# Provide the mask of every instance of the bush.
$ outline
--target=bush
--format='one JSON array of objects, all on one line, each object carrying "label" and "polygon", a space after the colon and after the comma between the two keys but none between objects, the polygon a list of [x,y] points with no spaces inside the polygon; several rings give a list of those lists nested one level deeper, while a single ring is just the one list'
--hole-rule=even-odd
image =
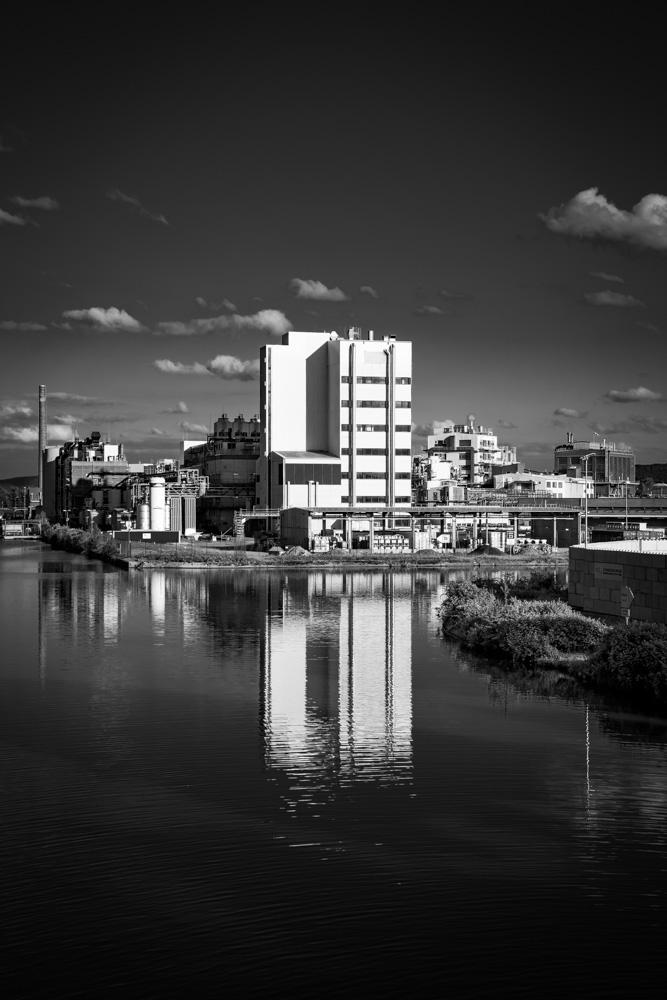
[{"label": "bush", "polygon": [[584,679],[598,687],[607,688],[646,697],[667,701],[667,627],[658,623],[642,622],[631,622],[613,627],[601,648],[591,659],[584,671]]}]

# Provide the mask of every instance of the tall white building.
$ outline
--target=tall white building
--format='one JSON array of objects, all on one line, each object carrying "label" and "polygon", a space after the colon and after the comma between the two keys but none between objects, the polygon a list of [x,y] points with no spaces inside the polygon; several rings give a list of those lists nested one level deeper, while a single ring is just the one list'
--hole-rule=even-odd
[{"label": "tall white building", "polygon": [[257,489],[258,506],[266,508],[332,506],[398,507],[411,505],[411,396],[412,366],[411,343],[390,337],[374,340],[373,332],[350,328],[342,337],[334,332],[287,332],[280,343],[263,347],[260,356],[261,440]]},{"label": "tall white building", "polygon": [[427,437],[427,451],[429,458],[438,457],[442,460],[450,462],[452,467],[451,478],[470,485],[482,485],[490,481],[494,466],[507,466],[517,463],[516,446],[500,444],[491,427],[475,426],[474,415],[470,413],[465,424],[457,424],[449,420],[439,422],[434,420],[433,433]]}]

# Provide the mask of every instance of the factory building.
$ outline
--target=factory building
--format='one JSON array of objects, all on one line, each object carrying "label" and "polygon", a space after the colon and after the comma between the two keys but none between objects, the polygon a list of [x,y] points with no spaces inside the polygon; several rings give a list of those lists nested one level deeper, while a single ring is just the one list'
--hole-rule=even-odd
[{"label": "factory building", "polygon": [[350,328],[341,337],[335,332],[287,332],[281,344],[264,346],[260,352],[261,445],[257,469],[257,505],[264,509],[321,505],[345,507],[399,507],[411,505],[411,399],[412,365],[411,343],[388,337],[375,341],[373,332]]},{"label": "factory building", "polygon": [[635,454],[628,446],[619,446],[605,439],[590,441],[574,441],[573,434],[567,433],[567,444],[555,446],[554,455],[554,473],[572,476],[590,475],[595,482],[595,496],[607,496],[622,495],[627,486],[636,487],[635,472]]},{"label": "factory building", "polygon": [[439,459],[442,468],[444,463],[449,463],[451,468],[449,476],[433,476],[432,479],[443,478],[450,478],[469,486],[489,484],[494,473],[517,464],[516,446],[499,444],[497,436],[493,432],[493,428],[475,424],[475,416],[469,413],[466,424],[456,424],[449,420],[440,422],[434,421],[432,434],[428,435],[426,449],[429,459]]}]

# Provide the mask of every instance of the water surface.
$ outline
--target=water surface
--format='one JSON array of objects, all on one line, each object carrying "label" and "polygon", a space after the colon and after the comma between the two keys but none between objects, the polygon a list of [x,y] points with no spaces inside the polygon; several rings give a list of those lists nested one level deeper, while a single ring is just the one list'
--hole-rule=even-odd
[{"label": "water surface", "polygon": [[523,997],[633,996],[662,972],[663,909],[667,884],[666,722],[519,692],[437,635],[435,613],[448,572],[168,570],[129,574],[31,543],[4,542],[0,549],[2,819],[0,867],[5,979],[11,997],[78,996],[338,995],[345,989],[358,995],[486,997],[501,990]]}]

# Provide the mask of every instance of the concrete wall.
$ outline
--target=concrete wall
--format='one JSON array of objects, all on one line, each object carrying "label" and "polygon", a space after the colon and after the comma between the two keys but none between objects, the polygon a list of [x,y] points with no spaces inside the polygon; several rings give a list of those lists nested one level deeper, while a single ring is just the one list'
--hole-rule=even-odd
[{"label": "concrete wall", "polygon": [[621,589],[628,586],[635,596],[630,609],[630,619],[667,623],[667,543],[658,541],[641,541],[641,552],[638,542],[619,541],[589,545],[572,546],[569,551],[569,605],[586,612],[622,617],[621,600]]}]

